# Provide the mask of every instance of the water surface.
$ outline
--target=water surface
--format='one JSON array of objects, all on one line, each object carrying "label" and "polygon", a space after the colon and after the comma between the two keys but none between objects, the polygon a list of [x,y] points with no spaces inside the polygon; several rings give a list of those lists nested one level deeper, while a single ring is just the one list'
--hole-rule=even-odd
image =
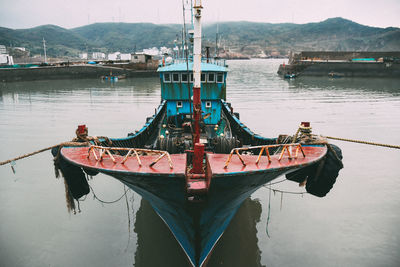
[{"label": "water surface", "polygon": [[[262,188],[246,201],[217,245],[208,266],[400,266],[400,234],[397,229],[400,224],[400,150],[333,141],[343,149],[345,166],[332,191],[323,199],[306,194],[300,195],[273,193],[269,202],[270,189]],[[0,266],[188,266],[183,253],[172,235],[147,202],[130,190],[124,197],[125,188],[119,181],[101,174],[89,181],[97,197],[90,193],[80,204],[81,213],[67,213],[63,180],[55,178],[51,153],[44,153],[16,162],[16,175],[11,170],[10,165],[0,166]],[[229,71],[227,95],[236,112],[240,112],[241,120],[255,132],[272,138],[282,133],[294,134],[300,121],[310,121],[315,133],[400,145],[400,80],[376,79],[337,79],[302,77],[291,81],[281,79],[276,73],[280,60],[251,60],[247,61],[229,61]],[[76,80],[0,83],[0,136],[3,141],[0,152],[0,161],[72,139],[77,125],[87,124],[90,135],[121,137],[142,127],[146,118],[154,113],[154,109],[160,102],[159,80],[155,78],[137,78],[108,83],[97,80]],[[294,183],[287,181],[272,187],[284,191],[304,192]],[[112,204],[102,203],[99,199],[108,202],[121,198]],[[268,231],[270,238],[266,233],[268,212],[269,216]]]}]

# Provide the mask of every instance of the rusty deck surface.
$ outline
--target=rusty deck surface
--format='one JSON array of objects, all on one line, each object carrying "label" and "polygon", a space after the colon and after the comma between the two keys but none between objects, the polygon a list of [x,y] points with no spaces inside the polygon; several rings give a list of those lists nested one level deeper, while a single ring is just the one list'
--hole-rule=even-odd
[{"label": "rusty deck surface", "polygon": [[228,154],[207,154],[209,165],[210,163],[211,172],[213,175],[217,174],[231,174],[239,173],[260,171],[268,169],[278,169],[283,168],[294,167],[297,165],[301,166],[310,164],[322,158],[326,154],[327,150],[326,146],[303,146],[304,154],[305,152],[306,157],[303,157],[300,152],[296,158],[288,159],[288,155],[284,154],[283,158],[279,161],[279,155],[271,155],[271,162],[269,162],[267,156],[262,156],[258,164],[256,164],[257,158],[258,160],[258,155],[241,155],[246,165],[244,166],[237,155],[233,154],[231,161],[225,169],[224,167],[228,158]]},{"label": "rusty deck surface", "polygon": [[114,163],[108,155],[105,155],[101,161],[97,161],[91,153],[88,159],[88,147],[64,147],[61,151],[62,156],[72,163],[87,168],[105,170],[116,172],[129,172],[135,174],[148,174],[185,175],[186,165],[186,154],[170,154],[173,165],[172,170],[166,157],[164,157],[151,167],[150,164],[160,156],[158,155],[152,155],[140,156],[141,163],[141,167],[134,156],[129,158],[123,165],[122,163],[124,156],[117,155],[113,155],[117,163]]},{"label": "rusty deck surface", "polygon": [[[111,171],[116,172],[128,172],[133,174],[174,175],[184,176],[186,169],[186,154],[170,154],[173,167],[171,169],[166,156],[150,167],[150,164],[160,156],[152,155],[140,156],[141,167],[135,157],[130,157],[123,165],[122,163],[124,156],[114,155],[116,162],[115,164],[108,155],[105,155],[101,161],[97,161],[92,154],[88,157],[88,147],[65,147],[61,150],[62,156],[72,163],[87,168]],[[249,172],[264,171],[270,169],[277,169],[307,165],[319,160],[326,154],[327,150],[326,146],[302,146],[306,156],[304,157],[300,154],[295,158],[289,159],[286,153],[279,162],[279,155],[271,155],[271,162],[269,162],[267,156],[262,156],[258,164],[256,162],[259,155],[241,155],[246,165],[244,166],[237,155],[233,155],[228,167],[224,168],[229,155],[227,154],[219,154],[207,153],[207,158],[210,168],[211,175],[232,174]],[[197,187],[195,182],[192,187]]]}]

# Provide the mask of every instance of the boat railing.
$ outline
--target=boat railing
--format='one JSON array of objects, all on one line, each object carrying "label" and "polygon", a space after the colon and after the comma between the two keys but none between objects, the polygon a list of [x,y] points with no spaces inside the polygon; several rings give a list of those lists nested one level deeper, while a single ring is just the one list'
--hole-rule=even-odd
[{"label": "boat railing", "polygon": [[296,148],[294,158],[298,158],[298,153],[300,150],[304,158],[306,156],[302,147],[300,143],[293,143],[291,144],[283,144],[267,145],[255,146],[236,148],[232,149],[229,155],[225,164],[224,168],[227,168],[231,160],[234,153],[236,154],[244,166],[246,166],[246,164],[244,160],[239,152],[244,151],[249,151],[253,150],[260,149],[260,152],[256,161],[256,164],[258,164],[265,150],[265,153],[267,157],[269,162],[271,162],[272,161],[271,156],[269,150],[271,148],[282,148],[282,150],[278,159],[280,162],[284,155],[285,151],[286,151],[288,155],[288,159],[290,160],[292,159],[292,155],[291,151],[294,146]]},{"label": "boat railing", "polygon": [[[216,65],[224,67],[226,67],[226,61],[225,59],[215,58],[202,58],[201,62],[203,63],[207,63]],[[186,63],[186,59],[184,58],[175,58],[170,62],[166,63],[166,65],[169,65],[182,63]],[[191,59],[189,59],[189,63],[193,63],[193,60]]]},{"label": "boat railing", "polygon": [[138,162],[139,166],[143,166],[139,154],[155,154],[160,156],[151,163],[150,163],[149,167],[151,167],[164,157],[166,156],[168,160],[170,168],[173,169],[172,161],[169,153],[166,151],[148,149],[136,148],[112,147],[106,147],[94,145],[90,145],[87,158],[89,158],[92,153],[96,161],[102,161],[104,155],[108,154],[111,160],[116,164],[117,162],[116,158],[114,157],[112,152],[116,152],[125,151],[126,155],[125,156],[120,163],[123,164],[131,157],[134,156]]}]

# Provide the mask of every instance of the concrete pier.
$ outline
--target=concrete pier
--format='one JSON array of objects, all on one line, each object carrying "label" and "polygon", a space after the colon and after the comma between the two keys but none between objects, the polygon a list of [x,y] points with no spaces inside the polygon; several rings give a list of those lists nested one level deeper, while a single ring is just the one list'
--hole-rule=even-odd
[{"label": "concrete pier", "polygon": [[41,80],[66,79],[96,78],[112,74],[113,75],[125,75],[129,78],[136,77],[148,77],[157,76],[156,70],[136,70],[102,66],[80,65],[72,65],[70,66],[62,66],[56,67],[52,66],[29,68],[8,68],[0,69],[0,82],[26,81]]}]

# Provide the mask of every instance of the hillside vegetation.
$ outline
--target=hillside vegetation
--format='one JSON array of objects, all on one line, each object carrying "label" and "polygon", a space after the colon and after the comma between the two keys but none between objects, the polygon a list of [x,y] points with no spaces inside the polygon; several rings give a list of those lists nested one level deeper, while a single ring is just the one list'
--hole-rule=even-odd
[{"label": "hillside vegetation", "polygon": [[[332,18],[318,23],[296,24],[286,23],[280,24],[245,22],[224,22],[218,24],[219,32],[220,47],[251,56],[257,55],[262,52],[267,54],[273,51],[277,51],[285,55],[289,50],[302,51],[400,51],[400,28],[379,28],[366,26],[341,18]],[[16,29],[0,28],[0,44],[10,46],[25,47],[30,50],[31,55],[43,53],[43,37],[46,41],[47,53],[51,56],[77,56],[79,52],[89,51],[113,52],[117,51],[126,52],[140,51],[145,48],[166,46],[173,47],[175,39],[180,38],[182,26],[177,24],[167,24],[163,25],[148,23],[96,23],[91,25],[70,29],[66,29],[52,25],[45,25],[28,29]],[[204,44],[215,46],[217,24],[208,24],[203,27]]]}]

